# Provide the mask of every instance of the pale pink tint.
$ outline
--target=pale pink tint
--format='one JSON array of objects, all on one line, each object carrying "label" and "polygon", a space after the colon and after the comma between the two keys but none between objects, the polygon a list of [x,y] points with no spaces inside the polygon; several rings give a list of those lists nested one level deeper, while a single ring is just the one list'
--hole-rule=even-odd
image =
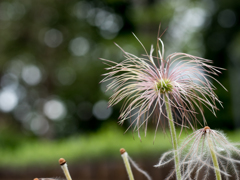
[{"label": "pale pink tint", "polygon": [[216,88],[212,83],[212,79],[222,85],[211,75],[219,75],[221,68],[210,65],[213,61],[183,53],[173,53],[164,58],[164,45],[161,39],[159,37],[159,41],[161,45],[157,44],[157,55],[155,58],[153,55],[154,50],[152,45],[149,55],[144,46],[143,46],[147,54],[142,57],[138,57],[125,51],[117,45],[123,52],[125,58],[122,62],[118,63],[108,60],[102,59],[104,63],[108,65],[108,73],[104,74],[105,78],[100,82],[110,82],[107,87],[107,90],[113,90],[114,92],[109,101],[109,105],[112,106],[123,100],[120,117],[120,123],[123,123],[127,119],[134,117],[136,117],[130,126],[135,124],[134,129],[138,130],[143,125],[147,126],[148,121],[156,111],[157,117],[154,118],[157,121],[156,130],[163,117],[167,117],[163,97],[164,93],[156,90],[156,86],[159,81],[164,81],[169,80],[172,86],[172,90],[166,93],[166,94],[169,99],[174,115],[175,123],[184,126],[187,124],[193,128],[196,121],[196,113],[200,112],[203,118],[204,123],[205,125],[205,120],[202,108],[202,104],[206,107],[215,115],[215,110],[217,110],[216,102],[221,103],[214,91]]}]

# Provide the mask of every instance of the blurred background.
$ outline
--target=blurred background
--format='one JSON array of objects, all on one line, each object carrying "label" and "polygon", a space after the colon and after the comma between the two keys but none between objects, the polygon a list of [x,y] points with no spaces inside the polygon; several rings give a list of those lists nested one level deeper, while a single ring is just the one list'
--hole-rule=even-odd
[{"label": "blurred background", "polygon": [[[217,88],[216,93],[223,103],[224,109],[218,106],[217,118],[206,109],[205,114],[209,126],[216,129],[222,129],[227,132],[232,140],[238,140],[240,121],[240,59],[240,19],[240,1],[192,0],[90,0],[85,1],[77,0],[66,1],[60,0],[0,0],[0,153],[1,157],[0,166],[0,179],[6,180],[15,179],[32,179],[36,177],[63,177],[61,170],[58,166],[58,159],[62,157],[66,158],[75,179],[128,179],[119,153],[119,148],[124,147],[140,166],[147,170],[154,179],[165,178],[168,172],[163,173],[163,169],[154,169],[153,166],[163,152],[171,147],[169,135],[159,130],[154,141],[154,124],[150,125],[148,136],[140,141],[135,132],[123,133],[129,125],[127,121],[122,127],[117,124],[121,103],[113,107],[107,108],[107,102],[112,92],[106,92],[106,83],[99,84],[106,67],[99,58],[103,58],[119,62],[124,59],[121,50],[115,46],[114,41],[126,51],[139,56],[145,53],[142,47],[132,34],[133,31],[149,51],[151,44],[156,45],[157,33],[161,22],[161,32],[167,29],[162,38],[165,44],[166,55],[175,52],[183,52],[213,60],[214,65],[228,69],[216,78],[227,88],[228,92],[214,82]],[[137,179],[145,179],[141,175]]]}]

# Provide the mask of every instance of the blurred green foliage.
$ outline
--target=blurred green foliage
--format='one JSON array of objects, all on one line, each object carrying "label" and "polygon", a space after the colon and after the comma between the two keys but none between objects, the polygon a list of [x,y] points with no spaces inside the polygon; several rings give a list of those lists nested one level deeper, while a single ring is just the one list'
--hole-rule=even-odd
[{"label": "blurred green foliage", "polygon": [[[90,160],[95,161],[112,158],[120,158],[120,148],[124,147],[133,157],[142,156],[142,159],[152,157],[159,156],[159,152],[163,152],[171,148],[170,137],[168,138],[162,133],[157,134],[155,141],[153,140],[155,135],[154,131],[149,131],[146,137],[142,136],[142,141],[139,140],[136,133],[132,134],[131,132],[125,133],[115,124],[110,123],[105,125],[95,133],[91,133],[88,135],[79,135],[73,136],[59,140],[54,140],[50,141],[46,140],[37,140],[36,138],[22,137],[16,132],[11,132],[14,136],[10,141],[16,141],[14,149],[10,143],[0,148],[0,153],[2,157],[0,166],[5,167],[24,167],[32,165],[39,166],[52,166],[50,165],[55,164],[60,157],[66,158],[70,162],[74,163],[78,161],[82,163]],[[5,139],[0,138],[0,143],[4,144]],[[8,136],[7,132],[2,135]]]},{"label": "blurred green foliage", "polygon": [[[139,56],[145,53],[141,46],[131,33],[134,32],[149,51],[151,43],[155,45],[159,26],[161,22],[161,32],[167,29],[162,38],[165,43],[166,55],[173,52],[180,51],[203,57],[208,59],[212,59],[215,65],[229,69],[217,78],[230,92],[225,91],[218,84],[214,84],[217,88],[216,93],[223,102],[224,110],[219,106],[220,112],[217,112],[217,119],[206,109],[205,114],[209,127],[216,128],[232,129],[240,127],[240,99],[238,95],[240,89],[239,62],[240,55],[238,50],[240,45],[239,12],[239,1],[224,2],[226,1],[204,0],[199,1],[191,0],[180,1],[170,0],[161,0],[129,1],[123,0],[83,1],[79,0],[65,1],[56,1],[6,0],[0,2],[0,111],[0,150],[4,157],[4,163],[9,165],[16,159],[20,158],[23,164],[31,156],[31,159],[38,158],[35,153],[48,148],[44,153],[54,161],[70,149],[74,151],[73,156],[80,157],[86,153],[98,155],[104,151],[94,152],[90,150],[94,145],[88,144],[88,139],[98,137],[98,147],[105,146],[109,143],[114,144],[113,149],[105,151],[110,154],[115,154],[115,150],[119,148],[119,144],[115,144],[114,138],[130,143],[129,149],[139,147],[132,142],[129,133],[123,137],[112,131],[104,130],[99,131],[100,134],[91,134],[113,120],[116,124],[121,104],[107,109],[107,101],[112,92],[105,92],[106,84],[99,84],[106,67],[98,58],[110,59],[117,62],[123,60],[122,52],[114,45],[114,41],[125,50]],[[156,152],[160,150],[157,144],[152,151],[145,144],[146,152]],[[79,152],[82,143],[87,152]],[[58,141],[47,141],[43,139],[61,139]],[[9,152],[15,153],[11,161]],[[130,123],[126,122],[123,126],[124,130]],[[113,129],[120,134],[121,128]],[[39,145],[36,140],[37,136],[41,140]],[[68,140],[64,140],[68,136],[74,136]],[[149,147],[152,142],[148,136]],[[154,124],[150,124],[150,128],[154,129]],[[165,144],[167,139],[160,139]],[[75,158],[69,155],[69,159]],[[50,156],[54,151],[54,156]]]},{"label": "blurred green foliage", "polygon": [[[47,141],[45,140],[39,140],[27,137],[20,137],[18,133],[10,133],[15,135],[12,141],[16,141],[18,145],[14,148],[10,145],[0,148],[1,160],[0,167],[8,167],[12,168],[17,167],[28,167],[33,165],[36,167],[50,166],[56,164],[59,157],[64,157],[68,162],[73,163],[95,162],[101,160],[116,159],[120,159],[120,148],[124,147],[131,157],[136,158],[142,157],[142,159],[159,158],[161,153],[171,149],[171,142],[169,133],[156,133],[156,138],[154,141],[155,132],[150,130],[145,138],[142,134],[141,142],[136,133],[132,134],[131,132],[125,133],[115,124],[110,123],[105,125],[95,133],[91,133],[88,135],[78,135],[58,140]],[[231,132],[227,132],[227,135],[232,142],[239,142],[240,131],[233,131]],[[187,133],[183,132],[181,136],[180,141],[186,137],[190,132]],[[1,137],[0,139],[0,143],[3,143]]]}]

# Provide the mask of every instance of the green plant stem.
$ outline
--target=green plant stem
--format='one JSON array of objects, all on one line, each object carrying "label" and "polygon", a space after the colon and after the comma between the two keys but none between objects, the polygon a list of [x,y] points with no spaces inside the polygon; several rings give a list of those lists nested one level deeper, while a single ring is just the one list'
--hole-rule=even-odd
[{"label": "green plant stem", "polygon": [[131,168],[128,158],[128,155],[125,151],[125,153],[121,155],[123,159],[125,165],[125,169],[126,168],[129,179],[130,180],[134,180],[133,174]]},{"label": "green plant stem", "polygon": [[210,137],[209,137],[210,135],[209,134],[207,135],[208,137],[207,138],[209,146],[212,159],[214,167],[215,167],[215,172],[216,180],[220,180],[222,179],[221,177],[220,170],[216,154],[215,153],[213,143]]},{"label": "green plant stem", "polygon": [[167,113],[169,125],[171,135],[172,143],[174,151],[174,155],[175,165],[176,174],[177,180],[181,180],[181,174],[180,167],[179,156],[177,150],[178,149],[177,144],[177,137],[174,123],[172,113],[171,106],[169,102],[169,99],[165,93],[164,95],[164,99]]}]

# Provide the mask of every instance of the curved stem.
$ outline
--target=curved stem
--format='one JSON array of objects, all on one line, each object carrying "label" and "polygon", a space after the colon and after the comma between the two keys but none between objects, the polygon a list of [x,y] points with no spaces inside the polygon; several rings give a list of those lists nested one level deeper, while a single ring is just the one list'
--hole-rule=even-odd
[{"label": "curved stem", "polygon": [[164,99],[167,113],[169,125],[171,135],[173,150],[174,148],[174,153],[175,167],[177,180],[181,180],[181,172],[180,167],[179,156],[177,150],[178,149],[177,144],[177,137],[174,123],[172,114],[171,105],[170,105],[168,96],[165,93],[164,95]]},{"label": "curved stem", "polygon": [[212,159],[214,167],[215,167],[215,172],[216,180],[221,180],[221,177],[220,170],[216,154],[215,153],[213,143],[210,137],[209,136],[210,136],[208,133],[207,137],[208,136],[208,138],[207,138],[209,146]]},{"label": "curved stem", "polygon": [[66,163],[60,167],[62,168],[62,169],[64,173],[67,180],[72,180],[72,179],[69,172],[67,167],[67,163]]},{"label": "curved stem", "polygon": [[130,180],[134,180],[133,174],[131,168],[128,158],[128,155],[126,151],[125,153],[124,153],[121,155],[123,159],[125,167],[126,168],[129,179]]}]

